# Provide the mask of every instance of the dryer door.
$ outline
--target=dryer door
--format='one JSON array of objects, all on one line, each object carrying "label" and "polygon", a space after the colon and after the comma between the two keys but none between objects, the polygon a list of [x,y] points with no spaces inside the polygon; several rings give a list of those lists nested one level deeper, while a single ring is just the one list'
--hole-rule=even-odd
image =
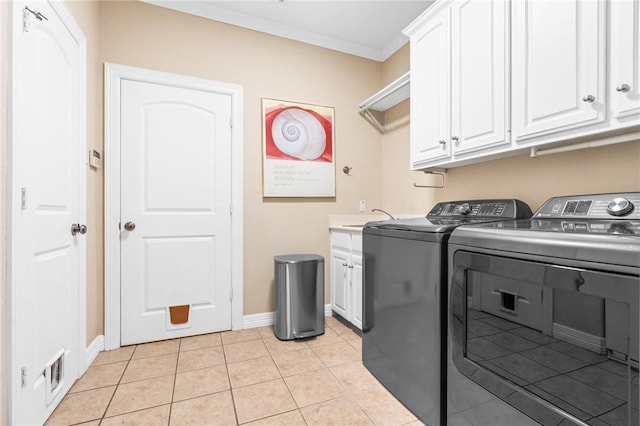
[{"label": "dryer door", "polygon": [[[450,293],[449,328],[450,332],[449,396],[456,414],[468,418],[471,424],[482,424],[482,410],[490,414],[492,424],[501,424],[517,418],[510,408],[504,410],[504,419],[500,409],[488,409],[484,404],[495,400],[494,395],[542,424],[581,424],[638,425],[638,277],[463,251],[457,251],[454,256]],[[472,395],[464,390],[470,380],[479,385],[484,391]]]}]

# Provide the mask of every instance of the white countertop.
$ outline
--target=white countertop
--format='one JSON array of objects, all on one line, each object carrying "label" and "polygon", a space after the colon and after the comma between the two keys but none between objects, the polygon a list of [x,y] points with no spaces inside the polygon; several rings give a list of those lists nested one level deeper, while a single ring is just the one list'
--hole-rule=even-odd
[{"label": "white countertop", "polygon": [[[353,215],[329,215],[329,230],[334,230],[352,232],[362,232],[362,226],[368,222],[375,221],[387,220],[390,218],[386,215],[367,214]],[[395,217],[402,218],[425,216],[422,214],[402,214]]]},{"label": "white countertop", "polygon": [[382,215],[363,214],[361,215],[333,215],[329,216],[329,230],[335,230],[351,232],[362,232],[362,226],[368,222],[388,219],[388,216]]}]

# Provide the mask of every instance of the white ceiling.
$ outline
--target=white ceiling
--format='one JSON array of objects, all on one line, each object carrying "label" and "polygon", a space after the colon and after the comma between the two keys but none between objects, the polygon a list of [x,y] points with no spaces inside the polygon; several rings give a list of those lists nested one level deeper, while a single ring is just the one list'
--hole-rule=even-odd
[{"label": "white ceiling", "polygon": [[435,1],[433,0],[397,0],[393,1],[373,0],[340,1],[334,0],[273,0],[251,1],[244,0],[228,1],[194,0],[141,0],[148,3],[226,23],[319,46],[362,57],[379,61],[384,61],[408,41],[401,31]]}]

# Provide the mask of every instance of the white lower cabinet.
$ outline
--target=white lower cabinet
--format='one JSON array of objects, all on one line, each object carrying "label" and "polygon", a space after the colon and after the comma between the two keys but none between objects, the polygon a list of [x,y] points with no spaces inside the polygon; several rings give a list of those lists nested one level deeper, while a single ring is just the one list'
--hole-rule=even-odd
[{"label": "white lower cabinet", "polygon": [[362,251],[362,234],[358,232],[352,232],[331,230],[330,236],[331,302],[333,311],[358,328],[362,330],[362,283],[363,271],[362,262],[363,258]]}]

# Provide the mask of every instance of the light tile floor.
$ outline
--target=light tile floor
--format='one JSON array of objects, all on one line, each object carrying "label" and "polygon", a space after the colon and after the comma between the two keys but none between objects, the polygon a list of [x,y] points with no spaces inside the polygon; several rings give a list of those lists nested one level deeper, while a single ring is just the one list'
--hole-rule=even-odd
[{"label": "light tile floor", "polygon": [[417,419],[376,381],[361,363],[361,338],[334,318],[326,318],[324,335],[302,341],[280,341],[274,336],[272,327],[217,333],[125,347],[99,354],[82,378],[78,380],[49,419],[47,425],[240,425],[422,425]]}]

